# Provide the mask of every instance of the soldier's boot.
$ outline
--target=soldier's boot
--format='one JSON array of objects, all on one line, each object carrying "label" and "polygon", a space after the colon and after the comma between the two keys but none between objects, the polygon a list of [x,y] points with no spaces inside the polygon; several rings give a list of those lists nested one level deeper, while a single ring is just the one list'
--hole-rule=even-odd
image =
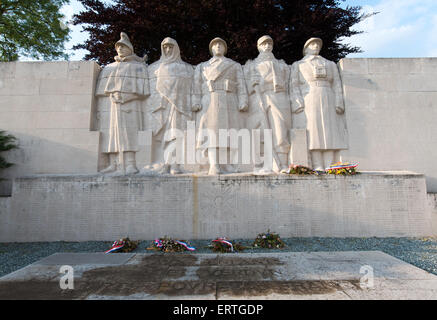
[{"label": "soldier's boot", "polygon": [[105,174],[108,173],[115,172],[117,169],[117,155],[114,153],[110,153],[109,156],[109,162],[110,162],[109,166],[104,169],[99,172]]},{"label": "soldier's boot", "polygon": [[288,160],[288,153],[278,153],[278,157],[280,162],[279,167],[279,169],[278,167],[280,173],[286,173],[289,167]]},{"label": "soldier's boot", "polygon": [[208,156],[210,168],[209,169],[208,175],[217,175],[222,173],[221,170],[218,160],[218,148],[209,148],[208,151]]},{"label": "soldier's boot", "polygon": [[183,172],[179,164],[174,164],[170,166],[170,174],[174,175],[183,173]]},{"label": "soldier's boot", "polygon": [[320,151],[311,151],[311,157],[313,170],[320,172],[324,172],[325,170],[324,165],[322,152]]},{"label": "soldier's boot", "polygon": [[268,175],[274,173],[273,168],[271,168],[271,166],[266,167],[264,161],[263,161],[259,163],[254,165],[254,169],[253,171],[255,175]]},{"label": "soldier's boot", "polygon": [[210,164],[210,166],[209,170],[208,175],[218,175],[222,173],[222,171],[219,165],[215,164]]},{"label": "soldier's boot", "polygon": [[158,169],[158,173],[161,174],[169,174],[170,172],[170,165],[166,164],[162,164],[162,167]]},{"label": "soldier's boot", "polygon": [[228,165],[224,165],[224,171],[227,173],[238,173],[239,171],[237,167],[235,166],[237,165],[226,164]]},{"label": "soldier's boot", "polygon": [[266,168],[262,165],[256,165],[254,168],[254,174],[257,175],[268,175],[273,173],[275,172],[271,169]]},{"label": "soldier's boot", "polygon": [[238,154],[238,150],[236,149],[229,149],[229,155],[228,164],[225,164],[223,167],[225,172],[230,173],[238,173],[239,171],[236,163],[238,163],[238,157],[237,159]]},{"label": "soldier's boot", "polygon": [[135,153],[136,152],[126,152],[126,173],[127,175],[134,174],[138,173],[139,171],[136,166]]},{"label": "soldier's boot", "polygon": [[334,164],[335,160],[334,151],[328,150],[330,151],[324,151],[323,154],[324,164],[325,168],[329,168],[330,165]]}]

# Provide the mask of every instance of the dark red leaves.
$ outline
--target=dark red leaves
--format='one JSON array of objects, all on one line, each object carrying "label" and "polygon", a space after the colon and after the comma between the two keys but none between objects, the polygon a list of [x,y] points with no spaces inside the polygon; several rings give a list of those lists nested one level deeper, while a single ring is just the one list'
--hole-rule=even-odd
[{"label": "dark red leaves", "polygon": [[87,10],[75,16],[74,23],[83,25],[91,35],[90,39],[75,48],[85,48],[91,52],[85,58],[95,60],[102,64],[112,63],[115,53],[114,44],[119,38],[120,32],[124,31],[129,35],[138,55],[142,56],[147,53],[151,62],[160,58],[160,43],[165,37],[170,36],[178,41],[183,59],[191,64],[197,64],[210,58],[208,46],[210,40],[218,36],[226,40],[229,48],[227,56],[241,63],[254,58],[258,55],[256,44],[258,38],[267,33],[275,40],[274,54],[290,64],[302,57],[302,46],[309,37],[316,36],[323,38],[325,44],[321,54],[331,60],[338,60],[350,53],[359,52],[359,48],[339,43],[340,38],[347,37],[359,33],[351,28],[363,18],[359,11],[359,7],[340,8],[338,0],[184,0],[117,0],[115,5],[108,5],[96,0],[80,0]]}]

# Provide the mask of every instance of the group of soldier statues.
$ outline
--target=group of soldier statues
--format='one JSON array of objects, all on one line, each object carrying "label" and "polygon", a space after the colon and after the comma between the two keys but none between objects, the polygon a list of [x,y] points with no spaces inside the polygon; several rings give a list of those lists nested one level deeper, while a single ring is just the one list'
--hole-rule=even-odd
[{"label": "group of soldier statues", "polygon": [[348,148],[347,133],[344,117],[344,105],[341,80],[336,64],[319,55],[323,42],[318,38],[311,38],[305,44],[303,50],[304,58],[290,66],[273,55],[273,39],[269,36],[262,36],[257,43],[259,54],[256,59],[248,61],[244,66],[226,57],[227,44],[222,38],[214,38],[209,45],[211,60],[193,66],[181,60],[179,45],[173,38],[165,38],[161,44],[162,58],[148,66],[144,59],[137,56],[127,35],[121,32],[121,39],[114,45],[118,54],[114,62],[106,66],[100,73],[96,89],[96,96],[107,99],[109,115],[106,119],[107,133],[104,138],[104,152],[108,157],[108,165],[101,173],[120,172],[127,174],[137,173],[136,154],[139,148],[138,131],[151,130],[155,142],[159,141],[161,152],[157,159],[159,173],[182,174],[181,164],[171,160],[172,152],[164,152],[174,149],[178,133],[187,129],[187,123],[197,118],[196,127],[197,132],[196,149],[202,149],[208,160],[210,175],[236,171],[236,167],[229,163],[223,165],[218,156],[224,150],[231,159],[236,151],[235,147],[219,143],[219,131],[226,129],[270,129],[276,171],[280,172],[289,167],[290,131],[293,127],[306,130],[308,138],[307,144],[312,166],[316,170],[322,170],[337,160],[339,151]]}]

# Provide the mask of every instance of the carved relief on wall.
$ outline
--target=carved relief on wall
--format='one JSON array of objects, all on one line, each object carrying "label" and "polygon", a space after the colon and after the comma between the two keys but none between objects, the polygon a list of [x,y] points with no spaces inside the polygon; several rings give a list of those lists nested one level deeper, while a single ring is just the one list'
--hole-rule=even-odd
[{"label": "carved relief on wall", "polygon": [[[248,150],[251,168],[255,174],[281,173],[289,167],[293,144],[293,130],[306,131],[308,149],[301,151],[309,153],[314,170],[323,170],[338,159],[340,151],[348,148],[347,133],[341,80],[336,64],[319,55],[323,42],[318,38],[309,39],[303,49],[304,58],[290,66],[273,55],[273,39],[269,36],[263,36],[257,41],[258,56],[243,66],[227,57],[227,42],[220,38],[214,38],[208,47],[213,58],[194,67],[181,59],[179,46],[176,40],[166,37],[161,44],[161,58],[147,67],[144,59],[134,54],[134,49],[127,35],[123,33],[115,46],[118,54],[115,58],[115,62],[103,68],[99,76],[96,90],[101,137],[101,152],[107,161],[101,173],[134,174],[141,170],[163,174],[180,174],[188,171],[189,165],[198,165],[199,159],[206,160],[208,175],[238,172],[240,161]],[[138,168],[136,161],[140,146],[147,145],[148,166]],[[242,139],[243,149],[233,137],[237,134],[249,139]],[[140,137],[148,136],[150,141],[138,141]],[[262,155],[263,160],[257,162],[254,155]],[[259,141],[253,137],[257,130],[260,137]],[[148,131],[150,135],[140,135]],[[271,166],[267,165],[270,158]]]}]

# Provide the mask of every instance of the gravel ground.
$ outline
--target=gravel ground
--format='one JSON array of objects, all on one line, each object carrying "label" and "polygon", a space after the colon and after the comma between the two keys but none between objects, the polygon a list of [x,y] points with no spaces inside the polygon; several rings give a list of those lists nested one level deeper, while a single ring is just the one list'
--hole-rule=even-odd
[{"label": "gravel ground", "polygon": [[[243,251],[247,253],[252,252],[262,253],[263,252],[282,252],[286,251],[293,252],[348,251],[382,251],[397,258],[437,275],[437,238],[428,238],[424,239],[412,238],[348,238],[344,239],[334,238],[287,238],[289,239],[281,239],[286,243],[287,247],[281,250],[277,249],[270,250],[266,249],[250,248]],[[47,242],[43,243],[0,243],[0,277],[16,270],[24,267],[45,257],[58,252],[103,252],[111,247],[112,242]],[[196,248],[195,253],[213,253],[208,247],[211,241],[205,240],[195,240],[188,243]],[[142,241],[134,252],[149,253],[154,253],[154,251],[144,249],[151,245],[151,241]],[[241,240],[233,239],[233,241],[249,247],[253,244],[253,240]]]}]

